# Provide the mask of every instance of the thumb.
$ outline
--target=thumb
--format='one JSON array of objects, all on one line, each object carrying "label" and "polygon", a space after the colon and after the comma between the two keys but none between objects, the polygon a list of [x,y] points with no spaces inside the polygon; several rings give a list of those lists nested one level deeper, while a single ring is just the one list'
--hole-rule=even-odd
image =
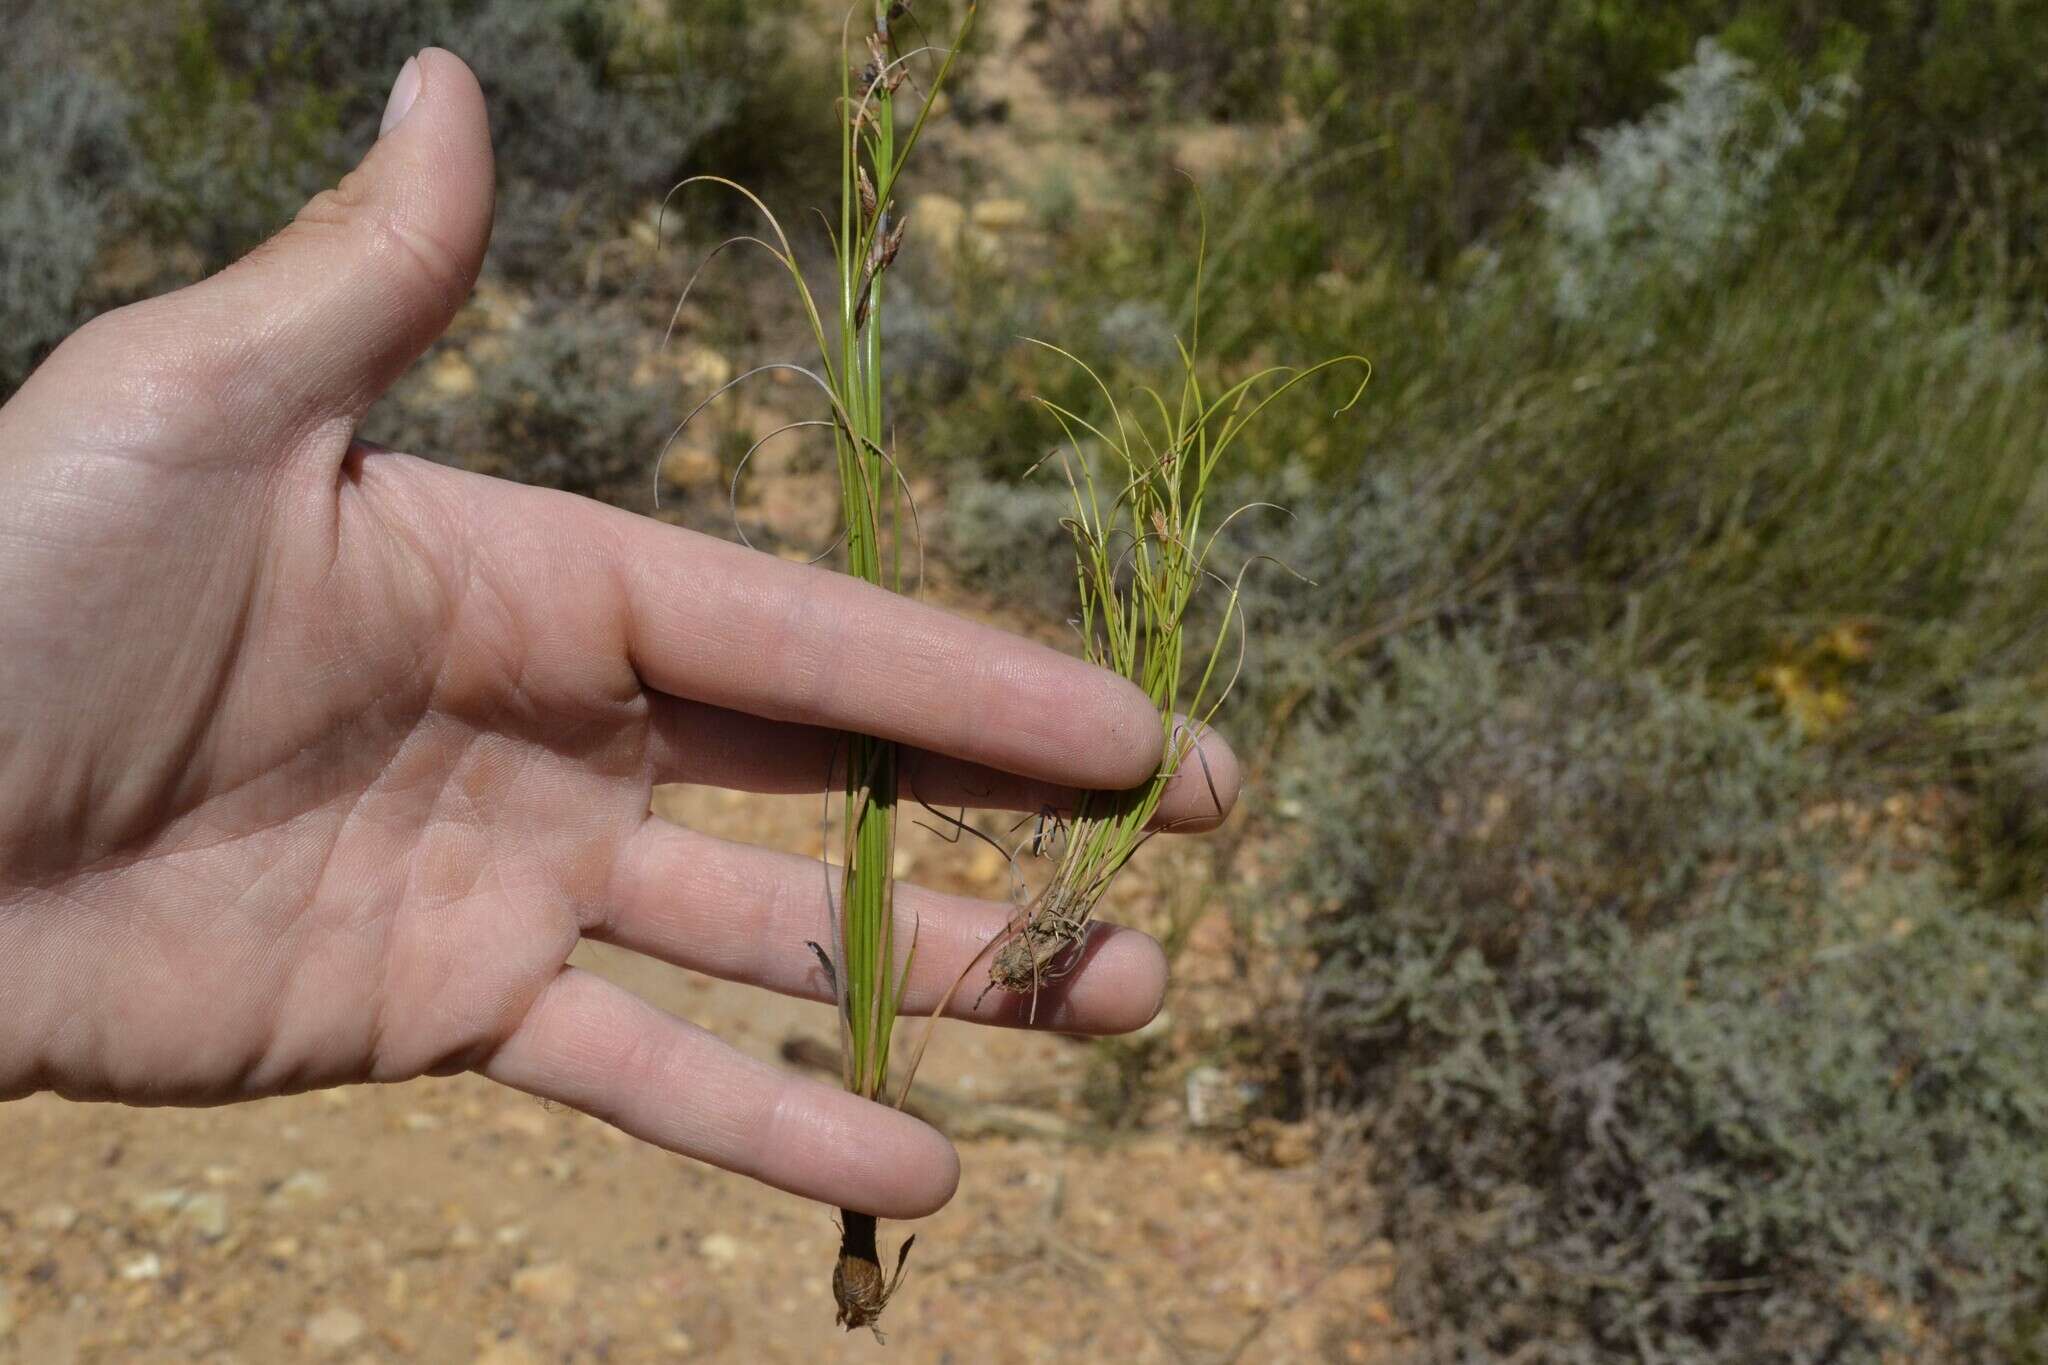
[{"label": "thumb", "polygon": [[291,224],[227,270],[174,296],[187,337],[215,339],[211,358],[233,368],[213,386],[235,418],[283,436],[329,430],[338,419],[350,427],[446,327],[473,288],[488,243],[494,203],[493,161],[483,95],[473,72],[451,52],[429,48],[406,62],[393,86],[379,138],[356,169],[307,204]]}]

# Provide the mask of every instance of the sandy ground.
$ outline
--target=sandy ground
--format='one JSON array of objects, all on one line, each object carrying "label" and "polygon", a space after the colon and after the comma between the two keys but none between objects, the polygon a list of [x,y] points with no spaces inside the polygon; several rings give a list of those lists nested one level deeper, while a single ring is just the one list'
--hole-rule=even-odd
[{"label": "sandy ground", "polygon": [[[644,1146],[578,1114],[464,1077],[315,1094],[213,1111],[148,1111],[37,1098],[0,1108],[0,1361],[439,1362],[821,1361],[1280,1361],[1324,1358],[1327,1323],[1354,1320],[1376,1280],[1359,1265],[1329,1274],[1310,1166],[1271,1170],[1188,1132],[1171,1103],[1136,1132],[1107,1141],[984,1136],[962,1141],[962,1190],[948,1210],[921,1225],[905,1288],[887,1316],[888,1347],[834,1328],[828,1278],[837,1238],[830,1211]],[[1075,1114],[1088,1043],[953,1025],[932,1049],[925,1074],[953,1096],[993,1102],[1023,1096],[1054,1121]],[[615,950],[587,951],[587,963],[764,1058],[793,1036],[831,1037],[828,1010],[703,978]],[[659,808],[702,829],[815,853],[816,802],[668,788]],[[907,873],[948,889],[985,891],[957,850],[909,847]],[[885,1254],[903,1233],[885,1226]]]}]

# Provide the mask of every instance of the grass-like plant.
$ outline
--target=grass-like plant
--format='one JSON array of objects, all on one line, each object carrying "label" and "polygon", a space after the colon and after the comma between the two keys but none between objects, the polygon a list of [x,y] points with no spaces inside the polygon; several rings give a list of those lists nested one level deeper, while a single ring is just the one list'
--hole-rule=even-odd
[{"label": "grass-like plant", "polygon": [[[836,370],[827,351],[824,361],[839,417],[835,430],[849,573],[900,592],[904,585],[904,542],[915,516],[900,471],[888,451],[883,404],[883,279],[902,247],[907,224],[895,209],[895,188],[974,18],[972,3],[906,136],[898,138],[896,97],[910,70],[890,28],[910,8],[906,0],[874,0],[875,28],[866,41],[868,59],[857,73],[843,62],[841,219],[835,237],[839,356]],[[884,1098],[902,978],[896,975],[892,870],[897,809],[898,757],[895,744],[859,734],[848,737],[840,926],[840,1014],[845,1085],[868,1098]],[[867,1325],[880,1340],[879,1319],[900,1280],[914,1236],[902,1243],[893,1276],[884,1282],[872,1215],[842,1209],[842,1244],[833,1283],[839,1322],[850,1330]],[[902,969],[907,975],[914,939]]]},{"label": "grass-like plant", "polygon": [[[949,47],[900,45],[897,25],[908,17],[912,0],[872,0],[872,23],[857,50],[852,41],[854,17],[870,0],[858,0],[844,25],[839,116],[841,175],[837,224],[828,223],[835,263],[830,328],[778,218],[751,190],[722,176],[703,176],[684,182],[717,184],[742,196],[761,216],[769,236],[732,239],[767,251],[789,273],[820,356],[819,371],[773,365],[811,378],[828,402],[830,418],[783,426],[763,441],[796,427],[831,427],[842,494],[843,544],[847,572],[900,593],[906,586],[906,549],[916,545],[916,511],[892,450],[884,408],[884,280],[904,245],[907,222],[895,206],[898,182],[971,29],[977,6],[970,0]],[[844,744],[841,893],[835,911],[834,952],[813,943],[838,998],[844,1086],[867,1099],[888,1100],[892,1038],[915,938],[898,967],[894,925],[892,864],[897,823],[898,755],[894,742],[851,733]],[[900,1281],[913,1238],[903,1242],[892,1277],[882,1271],[873,1214],[842,1208],[842,1244],[832,1280],[840,1325],[873,1329]],[[929,56],[932,75],[922,91],[912,82],[912,63]],[[898,1104],[908,1091],[914,1059],[895,1090]],[[716,391],[705,404],[761,371],[756,369]]]},{"label": "grass-like plant", "polygon": [[[1070,481],[1084,648],[1089,659],[1140,684],[1159,708],[1166,755],[1157,775],[1136,790],[1083,796],[1052,883],[1025,907],[991,962],[991,983],[1021,993],[1065,972],[1109,883],[1146,837],[1166,786],[1198,750],[1196,741],[1230,688],[1223,664],[1238,616],[1238,588],[1209,567],[1225,519],[1210,525],[1208,497],[1223,458],[1266,407],[1318,372],[1363,359],[1349,355],[1303,369],[1271,367],[1211,393],[1199,372],[1199,308],[1190,342],[1181,347],[1180,393],[1172,406],[1155,389],[1140,390],[1158,416],[1156,430],[1127,416],[1098,374],[1068,352],[1049,346],[1085,370],[1110,406],[1103,425],[1048,400],[1073,452],[1060,455]],[[838,222],[828,223],[835,263],[831,326],[777,217],[751,190],[720,176],[697,177],[741,195],[761,216],[767,235],[732,239],[767,251],[790,276],[821,359],[818,372],[784,365],[810,379],[827,399],[830,417],[779,428],[828,426],[833,433],[842,500],[843,546],[848,572],[895,592],[906,588],[906,550],[916,543],[916,514],[894,454],[884,408],[884,284],[906,240],[895,189],[976,16],[970,2],[948,48],[901,48],[893,27],[909,13],[907,0],[872,0],[873,23],[856,62],[848,17],[840,100],[841,178]],[[898,814],[898,753],[891,742],[857,734],[847,736],[843,778],[842,877],[832,952],[813,944],[838,997],[844,1084],[857,1095],[901,1102],[924,1048],[891,1078],[891,1044],[915,938],[898,964],[891,871]],[[832,1283],[841,1325],[874,1329],[900,1281],[913,1237],[899,1250],[893,1274],[883,1272],[872,1214],[842,1209],[842,1241]],[[1213,636],[1193,654],[1185,645],[1190,610],[1207,580],[1227,590]],[[930,52],[934,71],[913,116],[898,111],[913,59]],[[1100,476],[1082,437],[1091,437],[1109,457]]]},{"label": "grass-like plant", "polygon": [[[1199,739],[1230,691],[1238,669],[1224,666],[1232,639],[1243,640],[1240,591],[1243,569],[1227,580],[1211,565],[1224,528],[1251,503],[1213,521],[1209,499],[1226,456],[1270,405],[1324,370],[1357,364],[1363,377],[1339,413],[1356,404],[1372,374],[1369,361],[1352,354],[1301,367],[1267,367],[1211,392],[1199,365],[1204,233],[1197,259],[1192,327],[1187,341],[1177,342],[1180,386],[1171,403],[1156,387],[1140,387],[1128,412],[1095,368],[1062,347],[1036,341],[1083,371],[1107,408],[1093,419],[1049,398],[1038,400],[1059,424],[1067,443],[1054,451],[1072,494],[1072,512],[1063,520],[1075,547],[1079,610],[1075,623],[1087,658],[1141,686],[1158,709],[1164,740],[1163,762],[1151,780],[1130,791],[1084,793],[1065,827],[1053,876],[1019,915],[989,964],[989,987],[1029,996],[1073,968],[1094,912],[1113,880],[1147,838],[1165,790],[1191,759],[1200,760]],[[1224,592],[1203,642],[1190,649],[1191,613],[1205,584]]]}]

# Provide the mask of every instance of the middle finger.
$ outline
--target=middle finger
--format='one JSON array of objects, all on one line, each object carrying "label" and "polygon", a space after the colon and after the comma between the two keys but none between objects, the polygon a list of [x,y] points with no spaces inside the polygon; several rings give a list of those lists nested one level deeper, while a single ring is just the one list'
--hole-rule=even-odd
[{"label": "middle finger", "polygon": [[[830,984],[806,941],[831,944],[828,904],[838,899],[837,870],[817,860],[714,838],[651,816],[623,845],[600,921],[586,930],[587,936],[710,975],[816,1000],[832,1000]],[[947,1015],[985,1023],[1092,1035],[1130,1032],[1151,1021],[1163,1000],[1167,964],[1159,944],[1141,932],[1103,924],[1095,926],[1072,973],[1042,989],[1037,1002],[996,991],[975,1008],[987,972],[969,969],[1014,918],[1014,907],[898,884],[894,897],[898,964],[916,942],[901,1006],[905,1015],[930,1014],[958,981]]]},{"label": "middle finger", "polygon": [[[773,794],[817,793],[844,780],[841,733],[807,725],[772,721],[745,713],[650,692],[651,758],[655,782],[683,782]],[[1071,812],[1080,793],[1075,790],[924,750],[902,748],[898,774],[905,795],[937,808]],[[1153,824],[1164,832],[1197,833],[1215,828],[1230,814],[1240,789],[1239,761],[1220,733],[1204,729],[1198,745],[1167,786]]]}]

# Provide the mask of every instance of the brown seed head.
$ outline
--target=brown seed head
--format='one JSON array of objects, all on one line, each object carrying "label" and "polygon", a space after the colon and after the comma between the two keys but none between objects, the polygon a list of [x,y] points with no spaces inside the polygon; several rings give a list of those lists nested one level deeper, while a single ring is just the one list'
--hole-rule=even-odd
[{"label": "brown seed head", "polygon": [[898,217],[895,225],[891,228],[882,242],[876,268],[878,273],[889,268],[894,262],[904,242],[908,219],[906,214]]}]

